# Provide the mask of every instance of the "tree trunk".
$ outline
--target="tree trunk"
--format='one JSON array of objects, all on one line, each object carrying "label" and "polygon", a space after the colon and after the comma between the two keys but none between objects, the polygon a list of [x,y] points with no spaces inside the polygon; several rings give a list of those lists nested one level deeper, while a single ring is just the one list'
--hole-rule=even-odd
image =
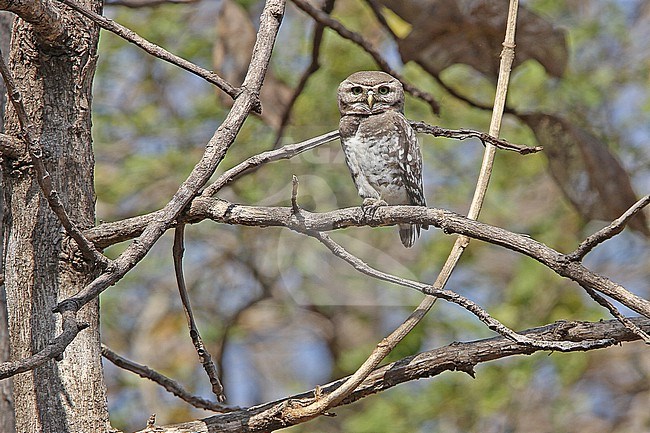
[{"label": "tree trunk", "polygon": [[[5,432],[11,432],[15,431],[15,427],[13,403],[13,379],[9,378],[5,380],[0,380],[0,431]],[[0,285],[0,363],[9,360],[9,338],[7,316],[6,295],[4,285],[4,269],[3,262],[0,262],[0,275],[2,275],[3,281]],[[5,62],[9,53],[12,22],[14,18],[13,14],[6,12],[0,12],[0,48],[5,56]],[[5,106],[6,102],[6,90],[3,81],[0,79],[0,134],[4,132],[4,123],[1,119],[4,119]],[[0,239],[4,239],[3,235],[5,222],[4,203],[2,195],[0,193]],[[0,257],[3,257],[4,243],[0,241]],[[0,172],[0,183],[2,179],[2,172]]]},{"label": "tree trunk", "polygon": [[[10,68],[33,127],[32,132],[42,148],[46,167],[65,207],[75,223],[82,228],[93,227],[95,198],[93,183],[94,160],[92,151],[90,106],[92,81],[95,70],[98,29],[61,6],[60,16],[67,33],[60,44],[42,42],[44,38],[33,33],[32,25],[20,19],[15,21],[10,56]],[[61,317],[51,312],[57,302],[77,292],[97,274],[78,254],[71,254],[70,242],[39,188],[33,168],[29,164],[6,160],[3,168],[3,188],[8,219],[5,229],[5,278],[11,353],[12,360],[28,357],[48,344],[61,330]],[[50,361],[35,370],[14,377],[14,398],[17,432],[101,432],[109,429],[107,406],[100,354],[98,301],[87,304],[80,312],[78,320],[89,324],[66,350],[62,361]],[[20,128],[13,107],[8,107],[5,126],[8,134],[19,136]],[[97,11],[101,6],[101,2],[90,3],[85,5]]]}]

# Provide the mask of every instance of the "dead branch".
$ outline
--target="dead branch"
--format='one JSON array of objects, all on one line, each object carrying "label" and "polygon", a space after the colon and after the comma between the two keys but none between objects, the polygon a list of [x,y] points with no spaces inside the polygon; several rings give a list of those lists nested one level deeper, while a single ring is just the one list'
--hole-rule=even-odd
[{"label": "dead branch", "polygon": [[315,21],[324,25],[332,29],[342,37],[355,43],[364,49],[367,53],[371,55],[379,67],[383,70],[399,80],[404,85],[404,90],[414,96],[423,100],[428,103],[435,114],[439,113],[440,109],[439,105],[433,96],[427,92],[423,91],[407,82],[402,75],[392,68],[375,47],[361,35],[348,29],[340,22],[332,18],[326,13],[320,10],[304,0],[291,0],[296,6],[311,16]]},{"label": "dead branch", "polygon": [[113,33],[131,43],[139,47],[149,54],[160,59],[177,66],[202,78],[216,86],[234,99],[240,94],[240,90],[235,88],[229,83],[215,73],[205,69],[168,51],[161,47],[147,40],[131,30],[101,15],[87,9],[71,0],[56,0],[72,8],[83,15],[92,20],[101,27]]},{"label": "dead branch", "polygon": [[176,225],[173,247],[174,268],[180,297],[187,320],[189,330],[189,334],[198,356],[201,364],[205,371],[211,384],[212,392],[216,395],[219,402],[224,402],[226,398],[224,393],[224,389],[219,377],[218,372],[211,355],[203,343],[201,336],[195,321],[187,288],[185,281],[182,262],[185,249],[184,246],[184,224]]},{"label": "dead branch", "polygon": [[[376,369],[346,398],[335,406],[346,405],[366,397],[391,388],[399,384],[421,379],[434,377],[446,371],[460,371],[475,376],[474,366],[490,361],[518,355],[529,355],[541,350],[517,344],[504,337],[486,339],[463,343],[453,343],[449,345],[408,357]],[[290,407],[307,404],[312,401],[317,394],[330,393],[339,387],[348,378],[343,378],[312,390],[283,398],[273,402],[199,420],[167,426],[158,426],[160,433],[206,433],[214,431],[232,433],[241,431],[242,427],[249,433],[271,431],[294,425],[297,421],[285,416]],[[532,339],[541,339],[551,341],[569,341],[573,342],[611,339],[611,345],[638,340],[638,336],[632,333],[616,320],[595,322],[560,322],[519,332]],[[646,331],[650,331],[650,320],[646,318],[631,318],[630,320]],[[577,347],[573,351],[593,350]]]},{"label": "dead branch", "polygon": [[50,343],[45,347],[30,357],[11,362],[0,363],[0,380],[8,378],[17,374],[32,370],[45,363],[51,360],[60,360],[64,351],[68,346],[72,342],[79,332],[88,327],[88,325],[77,321],[76,312],[72,311],[64,311],[62,314],[62,332]]},{"label": "dead branch", "polygon": [[104,345],[102,345],[101,349],[103,357],[107,359],[118,367],[136,374],[143,378],[148,379],[160,385],[169,392],[195,407],[216,412],[229,412],[235,409],[225,407],[222,405],[191,394],[175,381],[148,367],[127,359],[119,355]]}]

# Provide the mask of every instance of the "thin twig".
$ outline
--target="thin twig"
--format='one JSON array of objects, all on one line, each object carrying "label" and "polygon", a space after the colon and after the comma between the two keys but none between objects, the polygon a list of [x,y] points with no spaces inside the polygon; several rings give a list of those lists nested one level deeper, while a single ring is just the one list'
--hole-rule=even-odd
[{"label": "thin twig", "polygon": [[327,14],[315,7],[305,0],[291,0],[294,4],[309,15],[315,20],[330,28],[336,32],[342,37],[355,43],[364,49],[367,53],[371,55],[380,68],[397,79],[403,84],[404,90],[414,96],[423,100],[428,103],[434,113],[439,114],[440,107],[434,97],[430,94],[408,83],[401,74],[396,71],[383,57],[377,49],[360,34],[347,29],[342,23],[332,18]]},{"label": "thin twig", "polygon": [[[359,258],[350,253],[324,233],[313,231],[305,231],[304,233],[316,239],[329,249],[335,255],[348,263],[361,273],[380,280],[415,289],[432,297],[438,297],[461,306],[485,323],[490,329],[515,342],[540,348],[551,350],[567,351],[574,350],[572,344],[559,343],[554,341],[533,340],[521,335],[510,329],[497,320],[490,316],[488,312],[479,305],[467,298],[451,290],[438,288],[432,285],[396,276],[379,270],[372,267]],[[590,344],[581,341],[580,345]],[[593,342],[598,345],[603,342]]]},{"label": "thin twig", "polygon": [[578,247],[575,251],[567,255],[567,259],[573,261],[580,261],[599,244],[611,238],[621,232],[625,227],[628,221],[650,203],[650,195],[647,195],[640,199],[618,218],[607,226],[586,238]]},{"label": "thin twig", "polygon": [[233,408],[227,408],[222,405],[191,394],[175,381],[148,367],[127,359],[114,352],[106,346],[102,344],[101,348],[102,356],[114,364],[118,367],[136,374],[143,378],[148,379],[160,385],[169,392],[185,401],[194,407],[217,412],[230,412],[237,409]]},{"label": "thin twig", "polygon": [[292,212],[297,215],[300,211],[299,207],[297,203],[297,198],[299,183],[298,177],[296,175],[292,175],[292,189],[291,200]]},{"label": "thin twig", "polygon": [[[303,72],[297,85],[286,107],[285,107],[281,117],[280,125],[276,134],[275,147],[278,146],[291,115],[294,105],[298,98],[302,93],[308,81],[312,75],[320,69],[320,61],[319,63],[320,52],[325,26],[321,22],[316,22],[312,41],[311,62]],[[326,0],[321,8],[322,12],[328,15],[331,13],[334,7],[335,0]]]},{"label": "thin twig", "polygon": [[[226,185],[263,164],[294,157],[299,154],[340,138],[337,130],[300,142],[286,145],[280,148],[263,152],[250,157],[224,173],[201,193],[203,197],[213,196]],[[533,147],[511,143],[503,139],[496,138],[482,132],[466,129],[455,130],[438,127],[419,121],[408,121],[417,132],[429,134],[435,136],[463,140],[471,138],[477,138],[483,143],[489,143],[500,149],[516,152],[523,155],[534,153],[543,149],[539,146]]]},{"label": "thin twig", "polygon": [[3,54],[0,49],[0,73],[5,83],[8,97],[14,107],[27,147],[32,163],[36,171],[36,179],[39,186],[50,207],[59,220],[68,235],[74,239],[85,259],[104,267],[109,264],[109,259],[98,251],[92,243],[86,239],[82,232],[72,220],[60,199],[59,194],[54,188],[51,176],[47,170],[43,161],[43,151],[39,142],[35,139],[32,131],[33,125],[28,116],[22,101],[22,97],[4,60]]},{"label": "thin twig", "polygon": [[212,359],[211,355],[204,345],[194,318],[190,300],[185,281],[182,262],[184,253],[184,224],[176,225],[173,247],[174,267],[179,293],[188,324],[190,336],[200,361],[210,381],[212,391],[217,397],[220,402],[224,402],[226,398],[224,393],[224,389],[220,380],[219,380],[217,368]]},{"label": "thin twig", "polygon": [[301,153],[337,139],[339,138],[339,131],[332,131],[327,133],[298,143],[285,145],[278,149],[266,151],[248,158],[239,164],[223,173],[219,178],[202,192],[200,196],[207,197],[213,196],[225,186],[238,178],[242,175],[265,163],[291,158]]},{"label": "thin twig", "polygon": [[632,332],[639,336],[646,344],[650,344],[650,335],[649,335],[626,317],[610,302],[594,290],[588,287],[582,286],[592,299],[605,308],[618,320],[627,328]]},{"label": "thin twig", "polygon": [[448,129],[433,125],[428,124],[424,122],[410,121],[411,126],[419,133],[426,133],[434,136],[450,138],[459,140],[463,140],[473,138],[479,139],[484,145],[489,144],[499,149],[517,152],[522,155],[536,153],[543,150],[543,146],[537,146],[533,147],[511,143],[508,141],[483,132],[466,129]]},{"label": "thin twig", "polygon": [[202,78],[216,86],[234,99],[240,94],[240,90],[236,88],[212,71],[203,68],[166,50],[142,37],[133,31],[113,21],[86,8],[71,0],[56,0],[72,8],[83,15],[92,20],[104,29],[109,31],[142,49],[153,56],[177,66]]}]

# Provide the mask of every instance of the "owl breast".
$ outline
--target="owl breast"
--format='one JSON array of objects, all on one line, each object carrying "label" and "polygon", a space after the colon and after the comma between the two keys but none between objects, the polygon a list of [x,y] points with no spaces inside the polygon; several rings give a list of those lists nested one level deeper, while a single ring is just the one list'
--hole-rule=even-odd
[{"label": "owl breast", "polygon": [[[348,161],[356,161],[361,177],[365,178],[370,186],[375,189],[381,198],[388,204],[396,205],[401,204],[411,204],[403,183],[402,172],[399,163],[399,156],[400,146],[399,133],[395,125],[385,116],[380,114],[366,117],[361,120],[355,134],[343,140],[343,146]],[[358,188],[362,190],[362,185],[355,179]]]}]

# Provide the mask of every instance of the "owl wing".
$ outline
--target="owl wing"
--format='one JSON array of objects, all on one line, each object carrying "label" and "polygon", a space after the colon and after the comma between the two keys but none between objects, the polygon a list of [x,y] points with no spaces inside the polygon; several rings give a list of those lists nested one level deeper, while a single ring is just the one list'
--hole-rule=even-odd
[{"label": "owl wing", "polygon": [[423,190],[422,171],[422,157],[416,134],[406,118],[401,113],[393,112],[393,121],[397,128],[399,140],[398,157],[398,161],[402,174],[403,182],[412,205],[426,206],[426,201]]}]

